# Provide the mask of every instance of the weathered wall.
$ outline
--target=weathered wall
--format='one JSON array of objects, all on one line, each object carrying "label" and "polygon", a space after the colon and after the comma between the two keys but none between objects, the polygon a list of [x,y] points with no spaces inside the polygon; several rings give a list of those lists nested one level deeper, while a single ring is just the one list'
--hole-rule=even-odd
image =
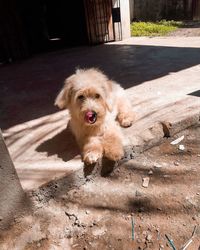
[{"label": "weathered wall", "polygon": [[145,21],[154,21],[163,19],[174,20],[192,19],[192,0],[131,0],[129,1],[134,2],[134,7],[133,9],[134,13],[130,16],[133,16],[133,19]]},{"label": "weathered wall", "polygon": [[17,175],[13,164],[5,144],[3,138],[2,134],[0,129],[0,230],[6,227],[11,223],[15,216],[17,216],[19,212],[21,212],[25,206],[26,197],[24,191],[23,191],[21,186]]},{"label": "weathered wall", "polygon": [[130,12],[130,20],[132,21],[134,18],[134,1],[136,0],[129,0]]},{"label": "weathered wall", "polygon": [[193,20],[195,20],[199,21],[200,19],[200,0],[195,0],[193,6]]}]

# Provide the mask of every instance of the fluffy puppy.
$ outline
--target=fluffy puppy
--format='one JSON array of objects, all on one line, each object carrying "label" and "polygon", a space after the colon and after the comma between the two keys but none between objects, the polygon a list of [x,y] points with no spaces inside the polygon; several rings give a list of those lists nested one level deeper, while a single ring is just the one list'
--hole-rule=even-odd
[{"label": "fluffy puppy", "polygon": [[55,101],[55,105],[62,109],[65,108],[69,110],[71,118],[70,123],[71,130],[75,136],[82,153],[82,159],[85,164],[92,164],[97,162],[100,157],[104,156],[111,160],[116,161],[121,159],[124,155],[123,144],[122,145],[123,137],[119,124],[123,127],[128,127],[132,125],[134,118],[133,112],[124,90],[120,85],[115,82],[108,79],[107,76],[97,69],[91,68],[89,69],[78,69],[75,73],[65,80],[65,84],[58,95]]}]

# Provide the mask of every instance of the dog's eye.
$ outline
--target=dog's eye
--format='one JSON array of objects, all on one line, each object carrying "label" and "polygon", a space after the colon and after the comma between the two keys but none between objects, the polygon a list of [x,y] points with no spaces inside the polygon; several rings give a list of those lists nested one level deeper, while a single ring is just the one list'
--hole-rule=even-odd
[{"label": "dog's eye", "polygon": [[98,95],[97,93],[95,96],[96,99],[99,99],[100,97],[99,93]]},{"label": "dog's eye", "polygon": [[84,100],[85,96],[84,98],[84,95],[79,95],[78,98],[78,100]]}]

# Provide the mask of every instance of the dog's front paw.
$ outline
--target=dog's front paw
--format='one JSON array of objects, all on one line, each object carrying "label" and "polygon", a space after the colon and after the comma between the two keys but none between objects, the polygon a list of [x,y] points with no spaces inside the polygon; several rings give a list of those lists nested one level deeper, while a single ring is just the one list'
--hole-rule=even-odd
[{"label": "dog's front paw", "polygon": [[121,126],[127,128],[125,127],[130,127],[133,123],[135,119],[134,120],[134,115],[132,113],[128,114],[120,113],[122,114],[119,114],[117,118],[118,118],[119,123]]},{"label": "dog's front paw", "polygon": [[88,151],[90,152],[86,152],[83,156],[83,162],[87,165],[93,164],[97,162],[102,156],[102,153],[97,151]]},{"label": "dog's front paw", "polygon": [[127,128],[125,127],[129,127],[132,126],[133,122],[133,121],[132,117],[127,117],[123,119],[120,121],[120,124],[121,126]]}]

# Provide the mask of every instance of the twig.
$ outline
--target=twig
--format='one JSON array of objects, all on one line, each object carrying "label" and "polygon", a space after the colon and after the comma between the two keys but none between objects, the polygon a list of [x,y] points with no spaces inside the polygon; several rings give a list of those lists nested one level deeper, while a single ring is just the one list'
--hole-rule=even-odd
[{"label": "twig", "polygon": [[187,248],[193,241],[192,239],[191,239],[187,241],[181,249],[182,250],[186,250]]},{"label": "twig", "polygon": [[133,218],[131,218],[132,226],[132,240],[134,240],[134,222]]},{"label": "twig", "polygon": [[167,239],[173,250],[176,250],[176,248],[172,239],[170,239],[165,233],[165,236]]},{"label": "twig", "polygon": [[196,232],[197,226],[195,226],[192,234],[192,236],[193,238]]},{"label": "twig", "polygon": [[189,240],[182,246],[180,250],[186,250],[189,245],[193,242],[193,238],[195,234],[197,227],[198,226],[195,226],[191,236]]}]

